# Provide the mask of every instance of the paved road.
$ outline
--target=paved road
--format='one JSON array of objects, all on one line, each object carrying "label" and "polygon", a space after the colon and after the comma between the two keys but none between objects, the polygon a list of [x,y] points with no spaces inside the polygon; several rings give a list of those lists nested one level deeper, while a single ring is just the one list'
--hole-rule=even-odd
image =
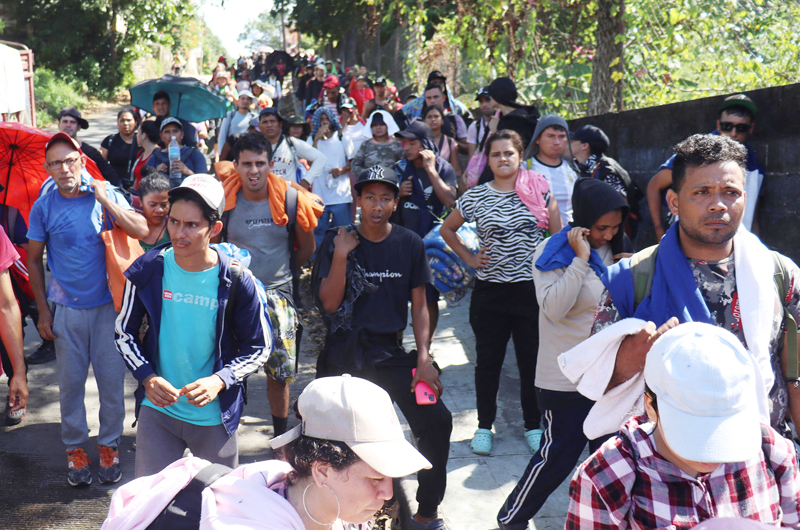
[{"label": "paved road", "polygon": [[[453,413],[454,423],[448,468],[448,487],[442,510],[452,530],[488,530],[496,528],[496,513],[529,461],[530,454],[524,441],[518,390],[520,383],[513,352],[509,351],[502,375],[494,453],[491,457],[480,457],[470,452],[469,443],[477,425],[474,388],[474,337],[468,322],[468,297],[456,308],[440,302],[441,316],[432,351],[443,370],[444,400]],[[57,376],[54,363],[31,367],[29,374],[31,393],[26,421],[15,427],[0,427],[0,528],[11,530],[35,528],[43,529],[99,528],[106,512],[109,498],[115,488],[96,484],[84,489],[70,488],[65,481],[66,458],[60,438]],[[239,433],[241,460],[246,463],[270,457],[267,441],[272,434],[264,373],[250,377],[248,404],[245,408]],[[123,470],[123,482],[132,479],[135,431],[132,427],[134,379],[129,375],[126,380],[127,412],[126,425],[120,450]],[[550,498],[534,521],[538,530],[563,528],[567,502],[567,480]],[[81,133],[82,139],[98,147],[104,136],[115,131],[115,111],[90,117],[91,128]],[[301,353],[298,381],[290,388],[295,397],[313,377],[315,359],[306,346]],[[86,386],[86,402],[91,436],[96,436],[98,427],[98,405],[96,385],[91,375]],[[26,329],[26,354],[33,352],[39,341],[35,328],[30,324]],[[415,498],[416,481],[410,477],[403,482],[410,500]],[[413,348],[413,336],[408,332],[405,338],[409,348]],[[0,389],[5,389],[5,378],[0,378]],[[86,449],[93,456],[93,448]]]}]

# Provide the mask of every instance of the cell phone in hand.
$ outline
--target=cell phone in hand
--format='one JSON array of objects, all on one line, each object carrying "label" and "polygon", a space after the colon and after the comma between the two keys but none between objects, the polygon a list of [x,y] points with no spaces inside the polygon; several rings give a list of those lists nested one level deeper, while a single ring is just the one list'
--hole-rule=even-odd
[{"label": "cell phone in hand", "polygon": [[[420,405],[431,405],[437,403],[437,398],[435,393],[431,387],[424,381],[419,381],[415,387],[416,402]],[[416,373],[416,367],[412,371],[412,378]]]}]

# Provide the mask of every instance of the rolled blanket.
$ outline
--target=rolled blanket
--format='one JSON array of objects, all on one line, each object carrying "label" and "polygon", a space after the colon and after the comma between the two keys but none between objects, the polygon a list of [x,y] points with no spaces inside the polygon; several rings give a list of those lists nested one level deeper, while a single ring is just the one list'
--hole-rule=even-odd
[{"label": "rolled blanket", "polygon": [[[439,232],[441,225],[436,225],[423,239],[432,271],[434,287],[441,292],[449,303],[455,304],[463,298],[474,282],[475,270],[464,262],[445,242]],[[475,253],[479,252],[480,247],[475,223],[464,223],[457,232],[460,239],[469,250]]]}]

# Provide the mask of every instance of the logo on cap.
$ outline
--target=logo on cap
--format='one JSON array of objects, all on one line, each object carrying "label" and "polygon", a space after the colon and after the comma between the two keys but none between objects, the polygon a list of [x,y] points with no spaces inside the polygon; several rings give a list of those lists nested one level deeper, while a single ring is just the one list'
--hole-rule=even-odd
[{"label": "logo on cap", "polygon": [[384,168],[378,165],[368,168],[367,180],[384,180],[385,178],[384,172]]}]

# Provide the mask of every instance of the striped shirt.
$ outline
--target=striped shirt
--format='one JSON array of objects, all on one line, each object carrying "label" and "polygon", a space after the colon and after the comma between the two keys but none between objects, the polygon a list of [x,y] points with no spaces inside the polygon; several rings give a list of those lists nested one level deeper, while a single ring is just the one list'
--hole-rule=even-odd
[{"label": "striped shirt", "polygon": [[647,417],[630,419],[617,436],[609,440],[576,471],[569,489],[570,501],[565,529],[571,530],[651,529],[668,528],[677,530],[691,528],[712,517],[747,518],[771,525],[795,528],[800,527],[800,477],[796,453],[792,441],[784,438],[768,426],[762,424],[762,450],[748,461],[720,464],[713,472],[692,477],[664,458],[657,452],[653,438],[654,423],[638,423]]},{"label": "striped shirt", "polygon": [[[476,222],[481,248],[485,248],[490,260],[488,267],[476,271],[477,278],[486,282],[503,283],[529,281],[533,279],[532,264],[533,255],[537,247],[546,238],[546,230],[537,226],[539,220],[534,216],[521,200],[515,191],[502,192],[495,189],[490,182],[475,187],[468,191],[458,200],[456,207],[466,222]],[[550,195],[548,191],[544,197],[547,204]]]}]

